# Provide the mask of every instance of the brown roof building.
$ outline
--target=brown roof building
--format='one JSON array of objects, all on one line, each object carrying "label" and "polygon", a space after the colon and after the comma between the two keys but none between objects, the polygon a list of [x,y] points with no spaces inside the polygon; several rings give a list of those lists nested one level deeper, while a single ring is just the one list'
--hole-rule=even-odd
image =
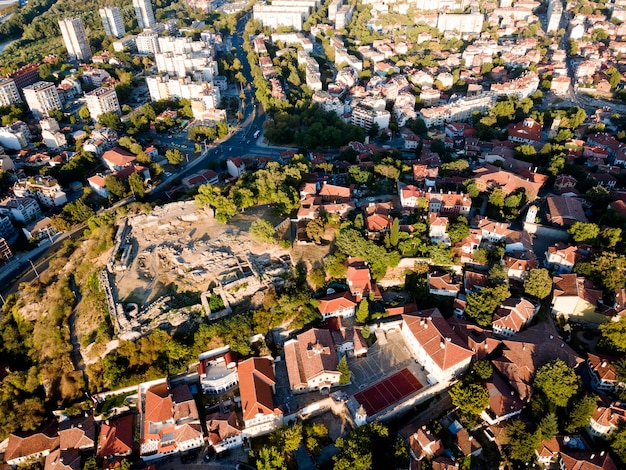
[{"label": "brown roof building", "polygon": [[274,407],[273,394],[275,390],[275,377],[273,361],[267,358],[251,358],[239,363],[238,369],[241,403],[246,434],[251,435],[258,435],[272,432],[278,425],[282,424],[282,411]]},{"label": "brown roof building", "polygon": [[587,221],[581,201],[577,198],[566,196],[550,196],[546,198],[548,210],[547,211],[547,218],[552,223],[564,227],[569,227],[578,221],[587,222]]},{"label": "brown roof building", "polygon": [[318,390],[325,391],[338,384],[341,376],[337,369],[338,360],[330,331],[314,328],[299,335],[294,339],[287,341],[284,345],[285,360],[291,389],[294,393],[300,393]]},{"label": "brown roof building", "polygon": [[215,413],[207,416],[206,421],[208,436],[209,441],[217,453],[225,451],[229,449],[243,445],[243,438],[241,429],[236,412],[232,411],[228,413]]},{"label": "brown roof building", "polygon": [[354,316],[357,303],[350,293],[351,292],[340,292],[336,293],[330,294],[319,299],[320,304],[319,304],[318,308],[324,319],[332,317],[341,317],[345,318]]},{"label": "brown roof building", "polygon": [[64,450],[69,449],[87,450],[95,448],[95,436],[96,432],[95,421],[92,415],[87,417],[81,417],[64,421],[59,424],[59,429],[60,449]]},{"label": "brown roof building", "polygon": [[98,451],[98,456],[102,458],[105,463],[105,468],[114,468],[117,460],[129,455],[132,453],[133,443],[134,415],[126,415],[103,422],[101,426]]},{"label": "brown roof building", "polygon": [[4,459],[9,465],[14,466],[44,457],[59,447],[58,426],[56,422],[52,422],[40,430],[34,432],[10,434],[6,450],[4,455]]},{"label": "brown roof building", "polygon": [[501,357],[494,359],[492,363],[509,383],[522,400],[528,400],[532,394],[532,381],[536,371],[542,366],[554,359],[561,359],[570,367],[575,368],[584,360],[576,354],[558,334],[552,322],[547,322],[533,326],[515,335],[512,339],[502,340],[503,348]]},{"label": "brown roof building", "polygon": [[442,383],[453,379],[468,368],[474,353],[466,347],[464,342],[441,315],[437,308],[421,312],[417,315],[402,315],[402,324],[401,331],[409,349],[415,358],[428,372],[435,381]]},{"label": "brown roof building", "polygon": [[81,470],[81,457],[80,452],[75,448],[65,450],[57,449],[46,456],[44,466],[44,470]]},{"label": "brown roof building", "polygon": [[575,274],[562,274],[553,278],[554,290],[554,294],[552,304],[552,313],[558,316],[561,316],[585,323],[601,323],[606,319],[596,311],[598,306],[598,302],[602,300],[602,291],[595,289],[592,282]]}]

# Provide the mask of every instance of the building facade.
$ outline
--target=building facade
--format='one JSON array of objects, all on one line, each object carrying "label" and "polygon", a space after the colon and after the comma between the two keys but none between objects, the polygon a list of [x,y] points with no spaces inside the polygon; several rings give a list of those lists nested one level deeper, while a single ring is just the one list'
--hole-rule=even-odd
[{"label": "building facade", "polygon": [[20,97],[19,92],[14,80],[9,78],[0,78],[0,106],[9,106],[18,103],[22,101]]},{"label": "building facade", "polygon": [[70,60],[77,60],[86,62],[90,60],[92,56],[92,54],[82,20],[79,18],[66,18],[59,21],[59,25],[62,35]]},{"label": "building facade", "polygon": [[150,0],[133,0],[133,5],[137,18],[138,24],[140,28],[149,28],[153,27],[156,23],[152,7]]},{"label": "building facade", "polygon": [[32,85],[25,87],[23,91],[26,102],[35,118],[38,119],[48,116],[48,112],[53,109],[62,110],[62,103],[54,83],[48,82],[40,81]]},{"label": "building facade", "polygon": [[100,18],[101,18],[105,32],[109,36],[120,38],[125,35],[125,29],[121,13],[118,7],[112,7],[109,6],[99,9]]},{"label": "building facade", "polygon": [[96,120],[101,115],[105,113],[109,113],[121,114],[121,110],[115,89],[113,88],[105,88],[101,87],[88,93],[85,95],[88,108],[92,119]]}]

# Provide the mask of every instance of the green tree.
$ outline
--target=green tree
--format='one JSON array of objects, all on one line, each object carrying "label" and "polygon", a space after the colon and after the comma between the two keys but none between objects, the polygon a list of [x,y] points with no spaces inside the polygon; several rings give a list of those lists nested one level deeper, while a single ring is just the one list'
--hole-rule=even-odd
[{"label": "green tree", "polygon": [[357,230],[362,230],[364,226],[364,219],[362,214],[360,213],[356,215],[354,222],[354,228]]},{"label": "green tree", "polygon": [[623,229],[619,228],[606,227],[602,229],[600,236],[601,240],[603,246],[607,248],[613,248],[621,241],[622,237],[622,230]]},{"label": "green tree", "polygon": [[548,440],[554,437],[559,434],[558,420],[555,414],[549,413],[540,421],[539,426],[539,430],[541,431],[541,435],[542,439]]},{"label": "green tree", "polygon": [[609,322],[601,324],[599,327],[603,337],[611,346],[621,351],[626,351],[626,318],[620,317],[618,321],[614,322]]},{"label": "green tree", "polygon": [[576,374],[566,363],[559,359],[556,359],[541,367],[537,372],[533,381],[533,386],[545,396],[549,403],[557,407],[566,407],[570,399],[578,392],[580,385],[580,379]]},{"label": "green tree", "polygon": [[470,231],[468,222],[467,218],[461,215],[456,218],[456,220],[450,222],[447,229],[447,232],[453,245],[460,242],[466,238],[470,235]]},{"label": "green tree", "polygon": [[319,456],[325,443],[328,438],[328,428],[322,423],[310,423],[305,426],[304,431],[304,444],[306,449],[314,456]]},{"label": "green tree", "polygon": [[537,269],[531,269],[524,281],[524,292],[529,295],[541,300],[547,297],[552,292],[552,280],[547,269],[541,268]]},{"label": "green tree", "polygon": [[573,224],[568,231],[574,241],[578,243],[588,243],[593,244],[596,240],[600,233],[600,229],[597,224],[593,223],[583,222],[578,221]]},{"label": "green tree", "polygon": [[402,446],[398,447],[396,439],[390,435],[388,428],[379,422],[373,422],[355,429],[345,438],[339,438],[335,443],[340,452],[333,457],[334,470],[369,470],[379,468],[405,468],[408,464],[408,450]]},{"label": "green tree", "polygon": [[254,196],[253,192],[249,189],[245,188],[237,188],[234,192],[233,197],[234,201],[238,208],[240,208],[242,212],[247,208],[251,207],[255,204]]},{"label": "green tree", "polygon": [[347,271],[346,260],[346,256],[341,253],[334,253],[336,254],[327,256],[324,260],[324,269],[328,277],[332,279],[341,279],[345,278]]},{"label": "green tree", "polygon": [[185,158],[181,151],[177,149],[168,149],[166,152],[166,158],[170,164],[174,165],[178,165],[183,162]]},{"label": "green tree", "polygon": [[138,172],[131,174],[128,180],[129,186],[133,194],[136,199],[142,199],[145,194],[145,188],[143,179],[140,174]]},{"label": "green tree", "polygon": [[585,395],[580,399],[573,403],[569,416],[569,420],[565,430],[568,433],[573,433],[578,431],[587,425],[591,416],[596,409],[597,405],[597,397],[593,395]]},{"label": "green tree", "polygon": [[91,116],[89,110],[86,106],[84,106],[80,108],[78,113],[80,118],[83,120],[87,120],[91,118]]},{"label": "green tree", "polygon": [[362,323],[366,323],[369,319],[369,303],[367,299],[363,299],[359,304],[358,309],[356,313],[356,318],[357,322]]},{"label": "green tree", "polygon": [[312,240],[317,244],[321,244],[320,243],[325,231],[324,221],[319,217],[313,220],[312,220],[307,223],[306,228],[307,237]]},{"label": "green tree", "polygon": [[394,218],[389,234],[389,238],[390,244],[393,248],[398,246],[400,233],[399,222],[398,218]]},{"label": "green tree", "polygon": [[105,185],[108,191],[115,196],[119,197],[119,198],[123,197],[126,193],[126,188],[122,180],[120,180],[117,176],[113,175],[107,175],[105,178]]},{"label": "green tree", "polygon": [[478,325],[485,327],[491,325],[493,314],[503,301],[510,297],[510,292],[507,284],[500,284],[495,286],[482,289],[480,292],[474,292],[467,295],[467,303],[465,311],[468,317],[472,318]]},{"label": "green tree", "polygon": [[498,208],[502,208],[504,205],[505,195],[503,190],[499,188],[494,188],[491,193],[489,197],[489,203],[494,206]]},{"label": "green tree", "polygon": [[610,436],[610,446],[612,451],[618,456],[622,463],[626,463],[626,424],[622,422],[614,432]]},{"label": "green tree", "polygon": [[624,287],[626,282],[626,278],[623,273],[626,269],[626,256],[607,251],[595,257],[592,261],[580,263],[575,266],[574,271],[578,274],[589,278],[602,287],[607,292],[613,292],[617,289]]},{"label": "green tree", "polygon": [[337,366],[337,370],[341,373],[340,377],[339,384],[343,385],[349,383],[351,379],[351,372],[347,363],[346,355],[344,355],[339,362]]},{"label": "green tree", "polygon": [[472,371],[479,379],[486,380],[491,378],[493,373],[493,367],[490,361],[486,360],[479,360],[472,364]]},{"label": "green tree", "polygon": [[257,219],[252,222],[250,229],[250,235],[255,239],[262,242],[269,243],[274,243],[275,239],[275,232],[274,228],[270,222],[266,220],[262,219]]},{"label": "green tree", "polygon": [[221,192],[220,188],[216,186],[210,184],[206,184],[202,185],[198,188],[198,193],[195,197],[195,202],[197,207],[202,208],[206,206],[213,206],[218,196],[220,196]]},{"label": "green tree", "polygon": [[533,461],[536,451],[539,447],[541,440],[541,431],[532,433],[527,431],[523,422],[519,420],[514,420],[509,423],[506,428],[506,432],[508,440],[507,452],[511,459],[524,463],[529,463]]},{"label": "green tree", "polygon": [[118,114],[110,112],[101,114],[98,118],[98,122],[100,126],[109,128],[117,130],[122,130],[122,123]]},{"label": "green tree", "polygon": [[237,208],[234,202],[230,199],[224,196],[218,196],[215,200],[213,205],[215,209],[215,218],[218,223],[225,224],[233,217],[237,214]]},{"label": "green tree", "polygon": [[276,442],[276,447],[285,454],[293,454],[299,448],[303,435],[303,429],[302,422],[298,421],[290,427],[283,427],[276,431],[272,440]]},{"label": "green tree", "polygon": [[274,446],[265,446],[258,451],[258,457],[257,455],[256,465],[258,470],[282,470],[286,469],[285,460],[283,457],[281,452]]},{"label": "green tree", "polygon": [[464,381],[459,381],[450,388],[449,393],[453,405],[457,407],[462,414],[468,417],[478,416],[487,406],[489,402],[489,395],[487,390],[483,385],[475,383],[468,383]]}]

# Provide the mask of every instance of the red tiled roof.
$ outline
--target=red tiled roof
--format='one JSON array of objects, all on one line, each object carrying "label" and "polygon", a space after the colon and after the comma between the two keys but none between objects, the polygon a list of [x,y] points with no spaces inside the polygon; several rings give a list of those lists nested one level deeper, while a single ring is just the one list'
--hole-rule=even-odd
[{"label": "red tiled roof", "polygon": [[209,435],[208,438],[213,445],[219,444],[219,443],[228,438],[241,434],[240,425],[237,419],[237,415],[233,410],[227,414],[215,413],[207,416],[206,420],[207,430]]},{"label": "red tiled roof", "polygon": [[289,380],[292,388],[296,388],[300,386],[305,385],[317,376],[325,372],[337,372],[337,367],[338,361],[330,331],[326,330],[313,328],[297,336],[296,341],[291,341],[285,345],[285,359],[287,366]]},{"label": "red tiled roof", "polygon": [[273,391],[271,386],[275,385],[275,377],[271,360],[266,358],[250,358],[238,364],[238,371],[240,391],[244,421],[252,420],[259,413],[266,415],[274,413]]},{"label": "red tiled roof", "polygon": [[44,470],[81,470],[81,455],[77,449],[73,449],[65,450],[57,449],[46,456],[44,467]]},{"label": "red tiled roof", "polygon": [[111,456],[119,456],[126,455],[132,451],[134,420],[133,415],[127,415],[103,423],[100,432],[100,439],[98,455],[104,458]]},{"label": "red tiled roof", "polygon": [[339,293],[331,294],[319,299],[320,303],[318,308],[322,315],[327,315],[337,311],[357,306],[352,295],[348,292],[341,292]]},{"label": "red tiled roof", "polygon": [[166,383],[163,383],[154,385],[147,390],[145,394],[145,403],[144,420],[149,422],[160,423],[168,421],[173,419],[173,402]]},{"label": "red tiled roof", "polygon": [[136,160],[136,156],[133,154],[120,147],[116,147],[103,153],[102,159],[107,161],[111,163],[116,166],[120,166],[124,167],[132,163]]},{"label": "red tiled roof", "polygon": [[93,448],[95,444],[95,421],[92,415],[88,417],[82,417],[61,422],[59,428],[60,448],[63,449],[71,449],[69,448],[80,449]]},{"label": "red tiled roof", "polygon": [[441,315],[437,308],[422,312],[418,315],[402,315],[403,320],[417,341],[430,357],[437,364],[441,370],[447,370],[472,357],[474,353],[465,347],[461,339]]},{"label": "red tiled roof", "polygon": [[59,438],[57,432],[57,423],[54,421],[41,430],[37,432],[14,434],[10,434],[7,447],[4,456],[4,460],[8,462],[21,457],[27,457],[31,455],[43,452],[47,450],[55,450],[59,445]]}]

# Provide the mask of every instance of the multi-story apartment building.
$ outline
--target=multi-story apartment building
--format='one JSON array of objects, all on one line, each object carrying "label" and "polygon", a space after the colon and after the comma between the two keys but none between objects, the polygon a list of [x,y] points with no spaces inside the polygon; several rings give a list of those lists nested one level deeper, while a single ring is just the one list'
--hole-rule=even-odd
[{"label": "multi-story apartment building", "polygon": [[18,103],[22,101],[17,87],[14,80],[9,78],[0,78],[0,106],[9,106]]},{"label": "multi-story apartment building", "polygon": [[475,111],[483,112],[490,108],[496,96],[490,94],[484,94],[480,96],[460,99],[451,103],[439,107],[423,108],[420,112],[421,117],[424,121],[427,127],[440,126],[447,122],[458,121],[464,121],[469,119]]},{"label": "multi-story apartment building", "polygon": [[337,30],[344,29],[351,20],[354,9],[351,5],[344,5],[336,12],[335,19],[335,29]]},{"label": "multi-story apartment building", "polygon": [[121,114],[121,110],[116,92],[114,88],[105,88],[101,87],[86,94],[86,101],[90,114],[93,119],[97,119],[102,114],[110,112],[118,114]]},{"label": "multi-story apartment building", "polygon": [[282,5],[266,5],[254,4],[253,11],[254,18],[260,22],[265,27],[270,27],[276,29],[281,26],[291,27],[296,30],[301,30],[303,22],[308,18],[310,11],[309,7]]},{"label": "multi-story apartment building", "polygon": [[54,207],[63,206],[67,201],[66,193],[62,189],[54,177],[37,175],[31,178],[19,180],[13,187],[13,191],[16,196],[24,198],[29,197],[34,198],[42,205],[48,207]]},{"label": "multi-story apartment building", "polygon": [[149,28],[153,27],[156,23],[155,19],[154,14],[150,0],[133,0],[133,5],[136,15],[139,27],[142,28]]},{"label": "multi-story apartment building", "polygon": [[25,225],[41,218],[41,210],[39,205],[35,199],[26,197],[26,198],[14,197],[4,201],[0,205],[0,215],[6,215],[14,221]]},{"label": "multi-story apartment building", "polygon": [[41,119],[49,114],[47,113],[53,109],[62,109],[62,104],[55,85],[50,82],[40,81],[36,83],[28,86],[23,89],[25,99],[33,115],[37,119]]},{"label": "multi-story apartment building", "polygon": [[159,43],[159,36],[156,32],[148,30],[141,33],[136,36],[136,46],[138,54],[155,54],[160,52]]},{"label": "multi-story apartment building", "polygon": [[378,110],[360,105],[355,107],[352,111],[351,124],[361,127],[369,131],[374,124],[378,125],[379,129],[383,129],[389,127],[390,117],[390,113],[385,110]]},{"label": "multi-story apartment building", "polygon": [[561,0],[549,0],[548,4],[547,13],[546,33],[556,32],[559,28],[561,18],[563,11],[563,5]]},{"label": "multi-story apartment building", "polygon": [[[5,243],[11,244],[15,242],[18,237],[18,233],[12,223],[8,215],[0,215],[0,237],[7,242]],[[0,256],[0,260],[8,258]]]},{"label": "multi-story apartment building", "polygon": [[89,61],[92,56],[92,52],[90,48],[82,20],[79,18],[66,18],[59,21],[59,25],[62,35],[70,60]]},{"label": "multi-story apartment building", "polygon": [[125,33],[125,29],[121,13],[118,7],[107,6],[98,10],[101,18],[106,35],[117,38],[121,38]]},{"label": "multi-story apartment building", "polygon": [[37,82],[40,80],[39,71],[39,64],[29,64],[11,73],[6,75],[6,79],[7,78],[13,79],[17,88],[23,101],[24,99],[23,88],[24,88]]}]

